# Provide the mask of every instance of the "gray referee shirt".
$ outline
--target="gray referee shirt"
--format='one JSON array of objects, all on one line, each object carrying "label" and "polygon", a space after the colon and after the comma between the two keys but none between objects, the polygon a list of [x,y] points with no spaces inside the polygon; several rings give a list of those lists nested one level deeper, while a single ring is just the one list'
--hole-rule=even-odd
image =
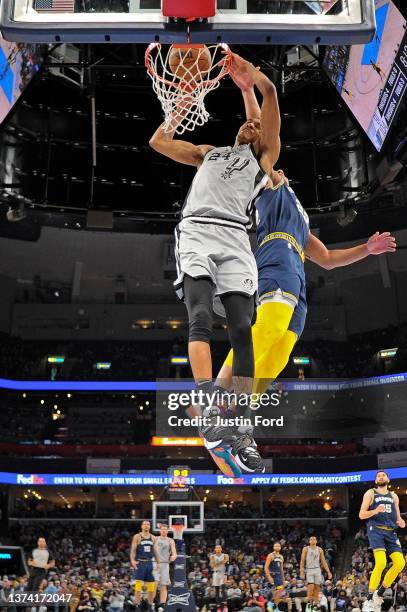
[{"label": "gray referee shirt", "polygon": [[46,566],[51,559],[51,557],[50,553],[47,549],[43,549],[37,548],[33,550],[32,554],[32,558],[34,563],[33,567],[45,569]]}]

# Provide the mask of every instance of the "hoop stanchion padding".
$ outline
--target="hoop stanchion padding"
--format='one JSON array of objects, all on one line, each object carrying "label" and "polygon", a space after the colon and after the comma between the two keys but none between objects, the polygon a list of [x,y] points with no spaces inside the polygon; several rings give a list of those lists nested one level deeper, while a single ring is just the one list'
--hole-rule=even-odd
[{"label": "hoop stanchion padding", "polygon": [[216,0],[163,0],[162,5],[162,12],[165,17],[175,17],[179,18],[192,19],[214,17],[216,10]]},{"label": "hoop stanchion padding", "polygon": [[[194,45],[190,44],[170,46],[166,52],[159,43],[153,43],[148,46],[145,56],[145,64],[149,75],[152,80],[154,90],[161,104],[165,118],[165,131],[181,134],[187,131],[193,131],[195,127],[204,125],[208,121],[209,116],[204,103],[206,95],[218,87],[222,78],[229,73],[231,61],[231,53],[227,45],[223,44],[213,45],[205,48],[201,45]],[[170,68],[170,56],[174,48],[182,50],[194,49],[198,51],[195,62],[191,63],[187,53],[180,53],[178,67],[174,73]],[[204,49],[210,61],[203,71],[200,67],[200,49]]]},{"label": "hoop stanchion padding", "polygon": [[176,546],[177,554],[177,558],[174,563],[174,570],[173,583],[168,592],[168,597],[165,609],[166,612],[195,612],[197,609],[193,593],[188,587],[186,573],[186,564],[185,543],[183,539],[183,529],[173,529],[173,534]]}]

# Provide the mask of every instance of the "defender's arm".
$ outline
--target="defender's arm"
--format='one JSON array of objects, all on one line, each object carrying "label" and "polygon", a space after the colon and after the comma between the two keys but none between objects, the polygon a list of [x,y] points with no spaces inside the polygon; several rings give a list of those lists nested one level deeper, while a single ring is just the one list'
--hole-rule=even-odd
[{"label": "defender's arm", "polygon": [[379,255],[385,253],[396,252],[396,239],[388,231],[381,234],[377,232],[364,244],[344,249],[336,249],[330,250],[315,236],[310,232],[308,241],[305,250],[307,258],[328,270],[338,267],[350,265],[371,255]]}]

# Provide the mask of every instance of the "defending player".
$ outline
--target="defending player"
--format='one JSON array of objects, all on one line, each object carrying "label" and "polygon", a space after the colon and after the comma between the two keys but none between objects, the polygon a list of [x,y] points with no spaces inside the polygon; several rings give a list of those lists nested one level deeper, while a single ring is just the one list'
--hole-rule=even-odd
[{"label": "defending player", "polygon": [[163,523],[160,527],[160,535],[155,540],[154,546],[155,552],[155,556],[159,563],[157,570],[158,578],[157,583],[160,591],[159,600],[160,603],[159,610],[163,610],[167,600],[168,591],[168,587],[171,583],[170,579],[169,564],[175,561],[177,557],[176,547],[173,539],[168,536],[168,526]]},{"label": "defending player", "polygon": [[216,602],[218,609],[224,601],[225,595],[224,590],[226,582],[226,567],[229,562],[229,555],[223,552],[221,545],[216,545],[213,553],[209,556],[210,566],[213,572],[212,580],[212,584],[215,588],[216,594]]},{"label": "defending player", "polygon": [[284,587],[284,559],[281,553],[281,546],[280,542],[275,542],[273,546],[273,551],[267,555],[264,568],[265,574],[268,582],[274,586],[274,590],[273,597],[276,605],[281,598]]},{"label": "defending player", "polygon": [[302,551],[300,563],[300,577],[306,580],[307,586],[307,600],[309,605],[313,608],[318,608],[319,602],[320,587],[322,582],[322,571],[321,566],[325,571],[329,580],[332,580],[332,575],[326,561],[324,551],[317,544],[317,539],[314,535],[309,538],[309,545],[304,547]]},{"label": "defending player", "polygon": [[155,595],[155,582],[153,572],[153,559],[155,559],[159,569],[159,562],[155,550],[155,545],[156,537],[150,533],[151,526],[149,521],[146,520],[142,522],[140,533],[135,534],[132,540],[130,552],[130,559],[131,565],[135,570],[135,599],[137,611],[140,607],[143,584],[146,585],[148,599],[149,609],[153,607]]},{"label": "defending player", "polygon": [[[234,351],[232,370],[234,391],[239,395],[246,396],[253,391],[254,362],[251,329],[255,311],[255,296],[257,289],[257,268],[250,246],[247,230],[251,222],[251,202],[265,185],[279,155],[280,143],[278,137],[280,123],[276,90],[271,81],[258,70],[252,81],[264,98],[258,117],[246,121],[239,130],[233,147],[214,147],[210,145],[195,145],[186,141],[174,140],[174,132],[166,133],[162,124],[149,141],[153,149],[177,162],[194,166],[198,169],[182,210],[182,219],[176,230],[176,253],[178,277],[175,283],[177,294],[185,301],[189,318],[189,354],[193,375],[199,389],[208,394],[212,392],[212,365],[209,345],[212,327],[212,311],[215,298],[217,312],[226,314],[230,341]],[[216,426],[216,409],[206,406],[202,415],[209,418],[210,424],[200,430],[209,446],[216,446],[235,433],[228,427]],[[253,471],[257,469],[257,460],[252,452],[250,460]],[[242,59],[233,54],[232,69]],[[241,403],[244,407],[239,416],[246,411],[247,404]]]},{"label": "defending player", "polygon": [[[396,251],[396,239],[387,232],[381,234],[377,232],[364,244],[346,249],[328,250],[322,242],[309,231],[309,219],[283,172],[272,169],[267,187],[256,200],[257,234],[258,248],[255,255],[259,273],[259,293],[260,305],[257,311],[257,319],[252,331],[255,362],[255,392],[262,393],[281,372],[288,362],[291,353],[305,326],[307,308],[304,263],[306,257],[328,270],[358,262],[370,255]],[[239,68],[232,73],[232,78],[242,91],[247,117],[258,117],[260,111],[253,87],[253,79],[257,71],[250,63],[240,59]],[[256,458],[259,454],[248,438],[243,434],[232,442],[231,455],[240,471],[250,472],[250,464],[246,460],[252,451]],[[234,351],[230,351],[218,376],[217,385],[230,391],[233,386],[231,371]],[[226,456],[224,448],[210,449],[213,457],[222,471],[230,475],[230,457]],[[245,451],[244,455],[239,451],[242,446]]]},{"label": "defending player", "polygon": [[[404,529],[405,523],[400,513],[398,496],[393,492],[389,491],[390,480],[386,472],[378,470],[375,481],[375,487],[367,491],[364,495],[359,515],[360,519],[367,520],[367,533],[370,547],[373,551],[375,564],[369,582],[368,610],[380,611],[383,600],[383,594],[385,590],[391,587],[405,566],[405,561],[398,536],[396,531],[397,527]],[[390,558],[392,563],[384,577],[381,581],[383,572],[387,564],[387,554]]]}]

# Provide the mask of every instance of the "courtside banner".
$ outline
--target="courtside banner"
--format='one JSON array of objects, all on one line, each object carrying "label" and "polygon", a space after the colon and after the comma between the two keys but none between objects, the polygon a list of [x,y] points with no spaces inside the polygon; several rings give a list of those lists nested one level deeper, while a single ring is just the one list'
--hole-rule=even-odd
[{"label": "courtside banner", "polygon": [[[370,482],[375,481],[376,469],[356,472],[315,474],[260,474],[250,475],[246,474],[236,478],[229,477],[221,474],[192,474],[187,479],[189,486],[219,486],[232,485],[239,486],[243,485],[262,486],[277,485],[281,486],[300,485],[306,486],[325,485],[341,485]],[[0,472],[0,484],[7,484],[25,486],[81,486],[85,485],[90,486],[168,486],[172,480],[172,475],[158,473],[120,474],[26,474],[6,472]],[[407,467],[389,468],[387,472],[391,480],[407,478]]]}]

